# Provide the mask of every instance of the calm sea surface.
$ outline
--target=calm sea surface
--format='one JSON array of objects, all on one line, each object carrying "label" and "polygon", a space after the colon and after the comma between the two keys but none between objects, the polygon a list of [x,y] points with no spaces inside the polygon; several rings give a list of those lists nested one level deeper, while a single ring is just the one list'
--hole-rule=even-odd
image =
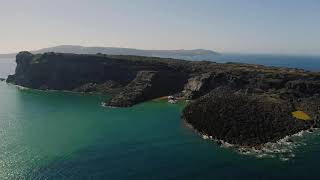
[{"label": "calm sea surface", "polygon": [[[44,92],[26,89],[22,90],[0,81],[0,179],[28,179],[32,180],[43,179],[64,179],[68,180],[93,179],[108,179],[112,180],[123,179],[137,180],[192,179],[267,179],[320,179],[319,165],[320,157],[320,135],[306,133],[296,144],[286,147],[287,151],[274,155],[264,157],[260,154],[252,155],[243,155],[229,149],[220,147],[210,140],[205,140],[186,127],[180,118],[180,113],[184,105],[180,104],[173,105],[162,101],[152,101],[129,108],[105,108],[100,105],[102,101],[110,97],[95,95],[83,95],[74,93],[52,92]],[[312,70],[320,69],[320,59],[302,59],[289,62],[281,61],[274,59],[267,64],[264,58],[263,64],[306,68]],[[0,59],[0,77],[4,77],[13,72],[15,65],[13,59]],[[250,63],[260,63],[256,58],[253,62],[246,60]]]},{"label": "calm sea surface", "polygon": [[312,71],[320,71],[320,56],[306,56],[274,55],[264,55],[256,54],[258,55],[246,54],[226,54],[219,56],[215,57],[217,63],[218,62],[240,62],[254,64],[260,64],[270,66],[285,67],[296,68],[300,68]]}]

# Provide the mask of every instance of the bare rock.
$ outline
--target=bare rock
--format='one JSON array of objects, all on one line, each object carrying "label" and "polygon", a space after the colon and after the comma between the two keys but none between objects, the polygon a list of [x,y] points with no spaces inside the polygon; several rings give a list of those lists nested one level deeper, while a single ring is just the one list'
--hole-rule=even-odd
[{"label": "bare rock", "polygon": [[290,135],[297,133],[302,130],[309,129],[315,125],[315,122],[319,120],[319,116],[314,115],[310,121],[305,121],[299,120],[292,116],[292,113],[298,109],[292,103],[287,100],[280,99],[271,95],[265,94],[255,95],[257,94],[246,94],[223,88],[218,88],[187,106],[183,112],[183,118],[199,132],[223,141],[241,146],[257,146],[269,142],[275,142],[284,137]]}]

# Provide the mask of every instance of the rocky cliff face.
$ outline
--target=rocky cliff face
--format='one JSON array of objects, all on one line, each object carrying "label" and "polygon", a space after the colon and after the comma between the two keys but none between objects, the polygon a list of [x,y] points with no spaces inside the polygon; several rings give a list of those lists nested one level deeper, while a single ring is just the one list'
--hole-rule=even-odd
[{"label": "rocky cliff face", "polygon": [[[186,121],[199,131],[225,141],[241,145],[253,146],[270,141],[275,141],[285,136],[317,125],[319,118],[319,112],[320,74],[297,69],[278,68],[255,65],[232,63],[220,64],[212,62],[196,62],[148,57],[132,56],[84,55],[53,53],[38,54],[34,55],[28,52],[21,52],[16,56],[17,66],[15,74],[8,77],[7,82],[36,89],[49,90],[67,90],[81,92],[91,92],[112,93],[114,96],[106,105],[121,107],[127,107],[162,96],[173,95],[180,98],[194,100],[184,111],[183,116]],[[311,120],[304,122],[293,117],[291,113],[297,110],[305,111],[311,116]]]},{"label": "rocky cliff face", "polygon": [[175,72],[168,70],[170,71],[139,71],[136,76],[135,79],[126,86],[125,86],[121,92],[112,98],[112,100],[107,104],[111,106],[125,107],[134,105],[134,104],[142,102],[146,100],[178,93],[183,89],[183,86],[186,81],[188,74],[181,72]]}]

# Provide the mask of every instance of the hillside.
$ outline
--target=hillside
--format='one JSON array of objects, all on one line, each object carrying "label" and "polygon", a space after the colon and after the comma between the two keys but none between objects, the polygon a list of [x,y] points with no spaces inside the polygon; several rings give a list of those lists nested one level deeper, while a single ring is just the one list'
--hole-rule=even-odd
[{"label": "hillside", "polygon": [[[50,52],[63,53],[86,54],[97,54],[97,53],[113,55],[131,55],[140,56],[157,57],[170,58],[190,60],[209,60],[219,55],[219,53],[213,51],[201,49],[189,50],[145,50],[125,48],[107,47],[87,47],[79,46],[65,45],[60,46],[45,48],[31,52],[35,54]],[[17,54],[0,54],[0,58],[13,58]]]}]

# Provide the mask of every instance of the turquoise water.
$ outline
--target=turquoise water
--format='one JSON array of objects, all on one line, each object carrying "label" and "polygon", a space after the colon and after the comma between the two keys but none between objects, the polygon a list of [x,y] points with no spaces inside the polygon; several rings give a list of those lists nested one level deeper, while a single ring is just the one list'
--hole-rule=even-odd
[{"label": "turquoise water", "polygon": [[[0,179],[64,179],[68,180],[91,179],[134,179],[141,180],[160,179],[299,179],[319,179],[318,162],[320,158],[320,137],[316,134],[306,134],[296,147],[289,153],[285,153],[278,156],[260,158],[254,155],[242,155],[230,149],[222,148],[211,141],[203,139],[187,127],[180,118],[180,113],[183,108],[183,104],[172,105],[162,101],[152,101],[129,108],[105,108],[100,105],[102,101],[109,97],[98,95],[89,95],[61,92],[45,92],[23,89],[0,82]],[[12,64],[3,61],[1,65],[2,71],[0,77],[6,75],[8,69]]]}]

